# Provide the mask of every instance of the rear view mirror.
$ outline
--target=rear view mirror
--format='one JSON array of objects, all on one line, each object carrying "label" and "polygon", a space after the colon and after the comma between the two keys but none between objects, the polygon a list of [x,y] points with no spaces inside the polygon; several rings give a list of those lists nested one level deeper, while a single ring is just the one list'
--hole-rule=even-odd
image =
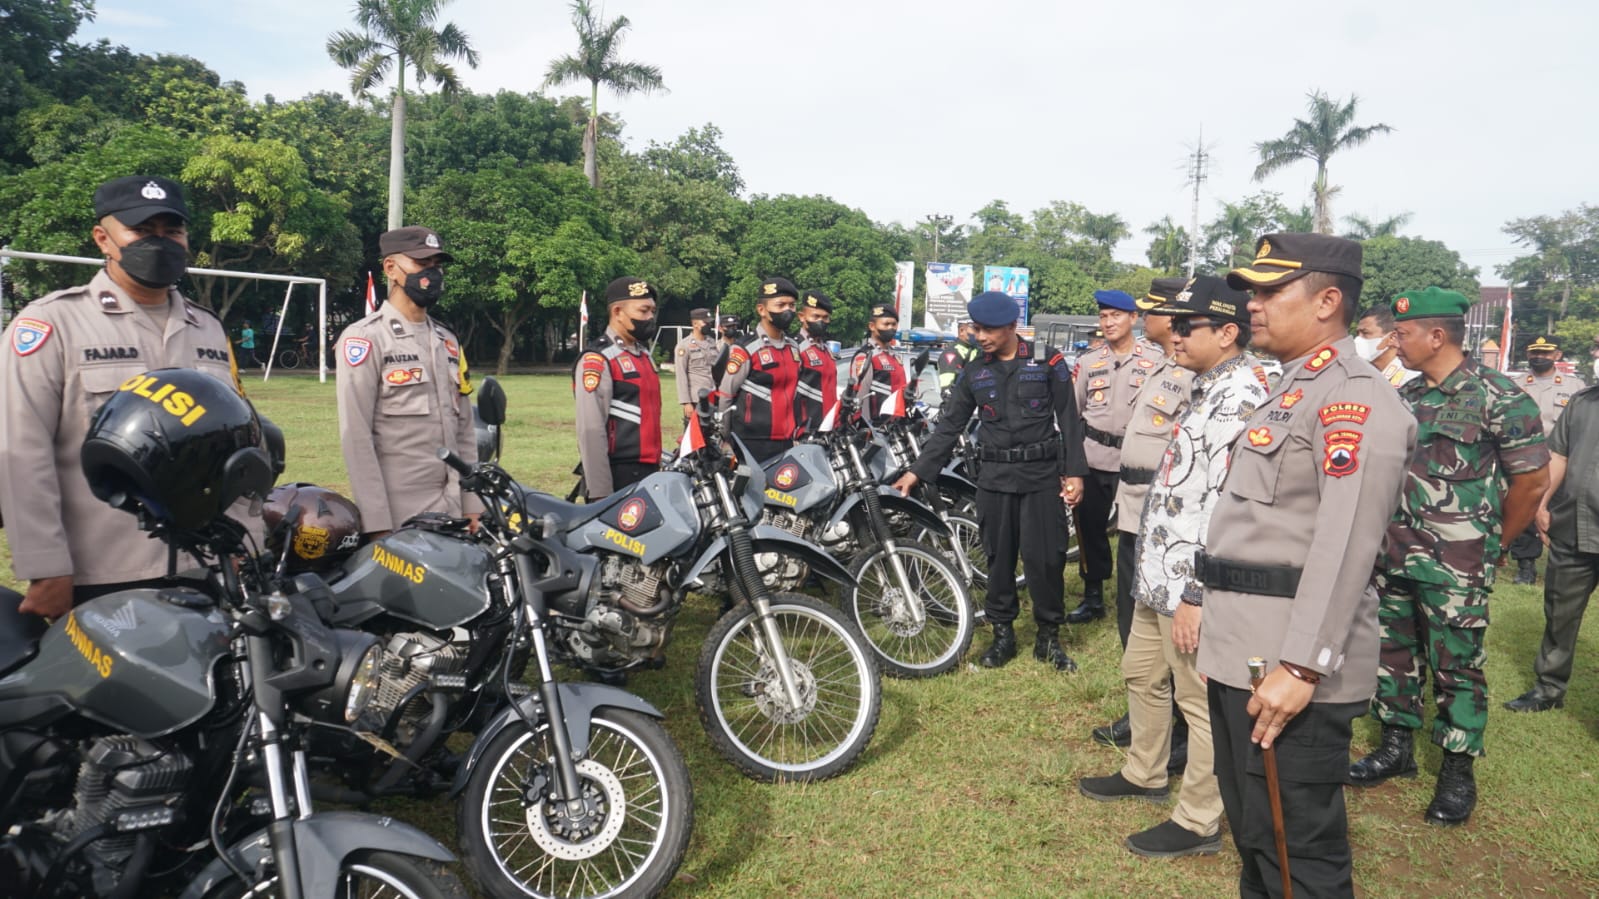
[{"label": "rear view mirror", "polygon": [[479,396],[477,404],[479,415],[486,424],[496,426],[504,424],[506,411],[506,395],[503,389],[493,377],[484,378],[479,390]]}]

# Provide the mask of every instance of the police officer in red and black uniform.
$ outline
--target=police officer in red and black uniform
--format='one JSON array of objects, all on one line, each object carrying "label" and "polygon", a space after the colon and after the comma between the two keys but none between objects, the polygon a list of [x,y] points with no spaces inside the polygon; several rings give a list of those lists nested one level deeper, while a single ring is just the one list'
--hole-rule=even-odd
[{"label": "police officer in red and black uniform", "polygon": [[994,631],[994,642],[979,660],[984,667],[1002,667],[1018,654],[1013,623],[1019,609],[1014,575],[1018,554],[1025,570],[1038,632],[1033,657],[1065,672],[1077,669],[1059,642],[1059,627],[1065,620],[1063,600],[1067,531],[1063,500],[1074,507],[1083,497],[1083,477],[1088,473],[1070,368],[1059,351],[1019,339],[1016,326],[1018,306],[1011,296],[992,290],[975,297],[968,306],[982,354],[970,361],[954,384],[935,429],[912,468],[893,485],[907,495],[918,481],[936,479],[974,413],[982,422],[977,501],[989,574],[985,611]]},{"label": "police officer in red and black uniform", "polygon": [[759,320],[755,325],[753,339],[730,350],[721,385],[718,410],[730,416],[730,431],[738,436],[761,463],[791,448],[799,424],[797,398],[801,366],[801,350],[787,333],[795,321],[799,292],[789,280],[770,277],[760,285],[756,307]]},{"label": "police officer in red and black uniform", "polygon": [[866,343],[855,355],[851,363],[850,391],[854,394],[857,407],[868,421],[877,421],[885,403],[897,391],[903,391],[908,383],[908,375],[903,363],[894,352],[897,345],[897,312],[892,305],[881,304],[872,306]]},{"label": "police officer in red and black uniform", "polygon": [[643,279],[624,277],[610,282],[605,293],[609,309],[609,324],[604,334],[590,344],[578,363],[575,389],[578,438],[586,498],[592,502],[630,485],[658,470],[661,453],[661,393],[658,375],[651,359],[649,343],[657,328],[655,289]]},{"label": "police officer in red and black uniform", "polygon": [[798,317],[802,331],[800,340],[801,362],[800,380],[797,389],[797,401],[800,407],[799,415],[803,429],[808,433],[813,433],[819,429],[827,414],[838,405],[837,366],[826,342],[833,304],[829,296],[818,290],[808,290],[799,304]]}]

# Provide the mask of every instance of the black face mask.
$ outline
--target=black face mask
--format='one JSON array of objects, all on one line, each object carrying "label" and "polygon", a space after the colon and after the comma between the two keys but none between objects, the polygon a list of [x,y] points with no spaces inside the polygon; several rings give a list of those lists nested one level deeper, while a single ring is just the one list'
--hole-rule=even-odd
[{"label": "black face mask", "polygon": [[781,333],[787,333],[796,318],[796,312],[792,309],[777,313],[773,313],[770,317],[771,324]]},{"label": "black face mask", "polygon": [[812,340],[820,342],[825,340],[828,332],[829,323],[824,321],[811,321],[804,324],[806,332]]},{"label": "black face mask", "polygon": [[442,294],[443,272],[439,267],[429,267],[419,272],[408,274],[403,284],[403,291],[418,307],[427,308],[435,304]]},{"label": "black face mask", "polygon": [[897,329],[877,329],[874,333],[878,340],[884,343],[889,343],[896,339],[897,333]]},{"label": "black face mask", "polygon": [[1532,358],[1527,362],[1530,370],[1539,374],[1543,374],[1552,370],[1554,366],[1554,360],[1545,358]]},{"label": "black face mask", "polygon": [[655,317],[645,319],[629,319],[632,336],[636,342],[648,342],[655,334],[659,324]]},{"label": "black face mask", "polygon": [[122,247],[118,265],[134,280],[145,287],[154,289],[170,287],[176,284],[186,272],[188,263],[188,254],[183,245],[169,238],[154,236],[148,236],[132,242]]}]

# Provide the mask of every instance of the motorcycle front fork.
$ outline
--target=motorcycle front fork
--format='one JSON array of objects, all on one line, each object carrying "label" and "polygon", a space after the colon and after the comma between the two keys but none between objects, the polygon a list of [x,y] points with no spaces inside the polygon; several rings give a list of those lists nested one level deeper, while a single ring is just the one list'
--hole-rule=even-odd
[{"label": "motorcycle front fork", "polygon": [[730,579],[741,584],[752,606],[765,646],[757,645],[757,650],[766,655],[776,669],[785,697],[791,708],[797,709],[802,706],[802,699],[792,663],[771,610],[769,593],[755,563],[752,540],[743,520],[743,511],[733,496],[725,476],[719,473],[713,478],[726,518],[733,525],[728,528]]},{"label": "motorcycle front fork", "polygon": [[884,550],[892,572],[899,586],[900,594],[895,604],[897,613],[907,616],[918,629],[925,624],[926,616],[923,604],[915,599],[910,579],[900,556],[875,483],[855,444],[851,441],[847,446],[855,475],[856,489],[860,490],[872,530]]}]

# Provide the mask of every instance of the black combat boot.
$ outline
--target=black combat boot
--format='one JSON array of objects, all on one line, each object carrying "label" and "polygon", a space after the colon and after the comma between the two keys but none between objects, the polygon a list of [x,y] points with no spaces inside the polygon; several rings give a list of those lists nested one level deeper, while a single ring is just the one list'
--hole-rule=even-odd
[{"label": "black combat boot", "polygon": [[1179,712],[1173,723],[1171,735],[1171,745],[1167,769],[1169,775],[1182,775],[1188,761],[1189,728],[1185,718]]},{"label": "black combat boot", "polygon": [[1017,656],[1017,647],[1014,626],[1008,622],[995,622],[993,626],[994,639],[988,650],[983,653],[979,660],[979,664],[987,668],[997,668],[1002,667]]},{"label": "black combat boot", "polygon": [[1101,581],[1086,581],[1084,587],[1084,596],[1078,607],[1068,614],[1067,622],[1073,624],[1080,624],[1105,617]]},{"label": "black combat boot", "polygon": [[1395,776],[1414,777],[1418,774],[1413,752],[1413,730],[1384,724],[1380,746],[1350,766],[1349,777],[1351,783],[1358,786],[1374,785]]},{"label": "black combat boot", "polygon": [[1129,747],[1131,743],[1131,732],[1129,716],[1125,714],[1110,724],[1094,728],[1091,733],[1092,738],[1095,742],[1108,746]]},{"label": "black combat boot", "polygon": [[1477,800],[1477,793],[1473,770],[1474,757],[1466,753],[1446,752],[1440,770],[1433,798],[1425,814],[1426,823],[1444,826],[1456,826],[1464,823],[1469,819]]},{"label": "black combat boot", "polygon": [[1056,670],[1073,673],[1078,670],[1077,665],[1064,650],[1059,640],[1058,629],[1051,627],[1040,627],[1035,641],[1034,656],[1036,660],[1053,665]]},{"label": "black combat boot", "polygon": [[1536,574],[1535,561],[1530,559],[1522,559],[1518,561],[1518,570],[1512,584],[1521,585],[1531,585],[1536,583]]}]

